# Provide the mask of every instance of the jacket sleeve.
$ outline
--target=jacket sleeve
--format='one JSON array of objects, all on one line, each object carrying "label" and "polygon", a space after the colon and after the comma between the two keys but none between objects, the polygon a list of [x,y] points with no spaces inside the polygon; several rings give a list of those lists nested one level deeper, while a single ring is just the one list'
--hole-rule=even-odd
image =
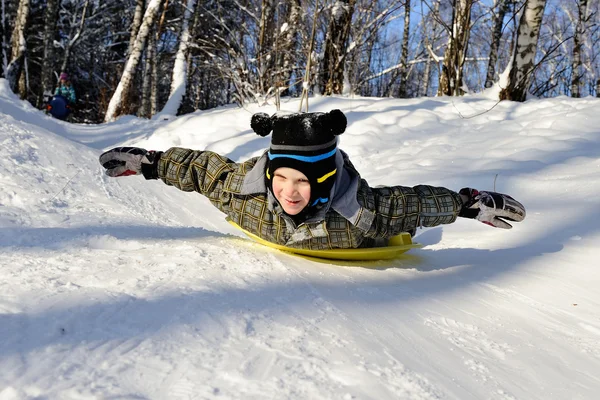
[{"label": "jacket sleeve", "polygon": [[359,199],[367,208],[375,212],[374,220],[366,236],[373,237],[388,237],[396,235],[402,232],[410,232],[419,227],[431,227],[443,224],[449,224],[455,221],[462,207],[462,201],[459,194],[443,187],[436,187],[425,185],[410,187],[398,186],[371,188],[363,180],[363,185],[367,186],[366,191],[359,191],[364,195],[363,199]]},{"label": "jacket sleeve", "polygon": [[235,181],[244,178],[245,167],[250,166],[249,162],[238,164],[229,159],[211,151],[200,151],[174,147],[161,154],[157,167],[157,177],[166,184],[188,192],[195,191],[207,197],[213,205],[223,212],[228,214],[232,193],[225,187],[236,186]]}]

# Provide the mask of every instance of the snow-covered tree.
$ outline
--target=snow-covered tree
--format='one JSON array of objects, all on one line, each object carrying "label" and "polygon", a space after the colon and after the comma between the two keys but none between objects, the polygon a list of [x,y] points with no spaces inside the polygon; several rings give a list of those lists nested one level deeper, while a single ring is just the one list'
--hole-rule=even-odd
[{"label": "snow-covered tree", "polygon": [[[344,63],[343,70],[343,83],[342,94],[359,93],[366,93],[370,96],[384,91],[380,77],[385,76],[391,73],[393,83],[398,78],[402,64],[398,64],[399,56],[392,57],[388,52],[382,50],[385,40],[381,30],[391,21],[404,15],[399,12],[404,6],[404,2],[399,2],[395,0],[387,0],[376,2],[361,0],[355,4],[355,10],[351,25],[348,44],[336,62],[338,64]],[[393,58],[396,64],[390,67],[383,66]],[[376,88],[370,83],[374,81]]]},{"label": "snow-covered tree", "polygon": [[590,77],[588,86],[592,95],[595,91],[596,96],[600,98],[600,1],[596,0],[588,4],[588,12],[589,18],[588,34],[586,40],[587,47],[589,50],[589,55],[585,61],[584,64],[589,77]]},{"label": "snow-covered tree", "polygon": [[20,0],[11,37],[11,47],[12,51],[11,58],[6,71],[6,77],[12,90],[19,93],[22,99],[26,97],[26,87],[24,75],[22,73],[23,67],[26,62],[27,41],[25,34],[29,16],[30,0]]},{"label": "snow-covered tree", "polygon": [[278,49],[277,73],[283,86],[282,94],[289,94],[289,90],[294,84],[293,80],[298,71],[298,50],[301,25],[302,12],[300,0],[288,0],[286,3],[286,14],[283,19],[283,23],[279,30]]},{"label": "snow-covered tree", "polygon": [[[365,96],[414,96],[435,94],[447,82],[452,94],[466,87],[476,91],[490,86],[506,66],[522,65],[513,69],[509,82],[537,96],[571,95],[575,96],[600,95],[600,5],[598,0],[499,0],[484,2],[469,0],[326,0],[196,0],[194,9],[189,8],[190,0],[162,0],[147,33],[145,43],[141,42],[145,11],[159,0],[1,0],[2,71],[14,90],[39,106],[41,94],[52,90],[57,74],[64,70],[71,76],[78,98],[74,121],[95,123],[104,120],[105,115],[135,114],[149,118],[158,111],[185,113],[233,102],[273,103],[276,93],[298,97],[304,89],[307,93],[355,93]],[[547,2],[537,13],[544,18],[536,29],[519,21]],[[465,20],[465,4],[472,3],[470,21]],[[187,29],[189,40],[183,40]]]},{"label": "snow-covered tree", "polygon": [[146,40],[158,14],[160,4],[160,0],[150,0],[145,11],[142,24],[137,35],[131,54],[130,53],[119,83],[112,97],[104,118],[105,122],[114,121],[120,114],[125,102],[127,93],[128,93],[133,82],[133,78],[146,42]]},{"label": "snow-covered tree", "polygon": [[489,56],[485,85],[486,89],[492,87],[496,79],[496,66],[498,58],[498,52],[504,24],[504,19],[512,0],[496,0],[493,8],[494,12],[492,38],[490,45]]},{"label": "snow-covered tree", "polygon": [[527,96],[531,80],[531,76],[535,68],[534,62],[537,50],[538,40],[544,12],[546,4],[546,0],[526,0],[520,20],[514,49],[507,82],[505,87],[500,91],[500,99],[504,100],[525,101]]},{"label": "snow-covered tree", "polygon": [[54,73],[55,62],[54,57],[55,53],[54,46],[58,16],[58,12],[59,0],[47,0],[45,13],[43,45],[44,47],[41,72],[41,79],[42,83],[41,87],[41,91],[38,98],[38,106],[41,107],[44,101],[44,96],[52,93],[56,80]]},{"label": "snow-covered tree", "polygon": [[0,33],[1,37],[0,42],[0,50],[2,58],[2,71],[1,69],[2,76],[5,76],[8,68],[8,48],[7,27],[8,18],[7,11],[7,7],[6,0],[0,0]]},{"label": "snow-covered tree", "polygon": [[457,96],[464,94],[463,85],[463,68],[466,58],[469,41],[469,35],[471,28],[471,11],[473,4],[473,0],[453,0],[453,11],[447,48],[444,54],[444,59],[441,72],[438,90],[438,95],[450,95]]},{"label": "snow-covered tree", "polygon": [[330,18],[325,40],[323,56],[320,68],[319,67],[321,92],[326,95],[333,94],[342,94],[344,83],[344,69],[349,36],[356,0],[336,0],[331,8]]},{"label": "snow-covered tree", "polygon": [[141,91],[142,95],[140,106],[137,115],[149,119],[156,110],[156,79],[155,74],[157,70],[156,63],[156,32],[153,30],[149,35],[148,42],[145,51],[145,57],[143,80]]},{"label": "snow-covered tree", "polygon": [[262,0],[261,13],[258,29],[258,52],[256,62],[258,73],[258,87],[261,95],[265,95],[274,86],[272,78],[275,55],[273,46],[275,37],[275,5],[273,0]]},{"label": "snow-covered tree", "polygon": [[170,115],[176,115],[184,95],[186,93],[187,71],[187,60],[190,37],[189,22],[196,5],[196,0],[187,0],[187,4],[184,8],[179,41],[179,45],[173,69],[170,94],[167,102],[163,108],[162,113]]},{"label": "snow-covered tree", "polygon": [[439,61],[435,52],[435,45],[441,38],[443,30],[440,26],[439,19],[440,1],[435,1],[433,8],[428,11],[421,21],[422,27],[422,45],[423,47],[421,53],[425,59],[425,67],[422,76],[422,81],[421,90],[416,94],[426,96],[429,94],[430,84],[432,77],[432,69],[431,67],[434,62],[438,65]]},{"label": "snow-covered tree", "polygon": [[410,24],[411,2],[410,0],[405,0],[405,14],[404,23],[403,38],[402,42],[400,64],[401,64],[400,73],[400,82],[398,92],[398,97],[403,98],[407,97],[408,61],[409,44],[410,34]]},{"label": "snow-covered tree", "polygon": [[132,22],[131,24],[129,45],[128,50],[128,54],[132,54],[139,30],[141,26],[144,14],[145,6],[145,0],[135,0],[135,9]]},{"label": "snow-covered tree", "polygon": [[[65,38],[63,45],[64,52],[62,62],[60,69],[62,72],[67,70],[71,60],[71,54],[74,48],[83,37],[85,29],[86,17],[90,0],[85,0],[82,4],[78,3],[70,17],[70,21],[69,25],[68,34]],[[98,17],[96,13],[95,17]]]},{"label": "snow-covered tree", "polygon": [[587,20],[587,14],[588,0],[578,0],[578,9],[575,33],[573,39],[574,42],[572,56],[572,65],[571,92],[571,96],[577,98],[581,97],[580,89],[582,74],[583,76],[582,67],[582,48],[585,42],[584,33]]}]

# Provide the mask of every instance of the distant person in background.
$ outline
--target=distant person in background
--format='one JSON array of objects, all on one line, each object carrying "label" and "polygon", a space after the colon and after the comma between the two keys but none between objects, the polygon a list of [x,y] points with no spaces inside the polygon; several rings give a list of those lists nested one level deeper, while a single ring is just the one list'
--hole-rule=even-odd
[{"label": "distant person in background", "polygon": [[64,97],[67,101],[70,107],[74,106],[76,101],[76,95],[73,87],[71,84],[68,74],[62,71],[59,78],[59,84],[55,91],[54,96],[59,95]]},{"label": "distant person in background", "polygon": [[62,120],[70,120],[69,116],[73,110],[76,102],[76,97],[74,89],[70,82],[68,74],[62,71],[59,78],[59,85],[55,90],[54,95],[50,100],[46,107],[48,113],[52,115],[55,118]]}]

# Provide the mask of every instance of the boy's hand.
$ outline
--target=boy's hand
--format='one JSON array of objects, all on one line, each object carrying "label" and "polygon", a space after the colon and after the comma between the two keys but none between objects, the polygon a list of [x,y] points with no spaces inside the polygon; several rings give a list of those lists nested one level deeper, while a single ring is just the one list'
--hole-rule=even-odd
[{"label": "boy's hand", "polygon": [[463,201],[463,207],[459,215],[461,217],[472,218],[494,227],[508,229],[513,227],[504,220],[519,222],[525,218],[526,214],[525,208],[522,204],[511,197],[511,196],[495,192],[479,191],[469,188],[462,188],[459,192]]},{"label": "boy's hand", "polygon": [[106,169],[105,174],[111,177],[117,177],[143,174],[146,179],[158,179],[157,168],[158,161],[162,152],[148,151],[142,148],[130,147],[117,147],[103,153],[99,158],[101,165]]}]

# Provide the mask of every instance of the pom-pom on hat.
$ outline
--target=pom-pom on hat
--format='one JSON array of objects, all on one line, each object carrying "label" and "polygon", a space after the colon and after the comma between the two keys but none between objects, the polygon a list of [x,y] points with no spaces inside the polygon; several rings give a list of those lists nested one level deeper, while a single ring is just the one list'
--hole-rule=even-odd
[{"label": "pom-pom on hat", "polygon": [[308,179],[311,186],[311,198],[308,206],[315,206],[326,203],[330,200],[329,196],[337,174],[336,166],[337,136],[344,132],[348,121],[342,111],[336,109],[328,113],[310,113],[276,114],[270,116],[264,113],[254,114],[251,121],[251,127],[259,136],[267,136],[272,131],[271,145],[268,154],[269,161],[266,170],[265,177],[268,187],[272,190],[272,177],[277,168],[286,167],[295,169],[303,173]]}]

